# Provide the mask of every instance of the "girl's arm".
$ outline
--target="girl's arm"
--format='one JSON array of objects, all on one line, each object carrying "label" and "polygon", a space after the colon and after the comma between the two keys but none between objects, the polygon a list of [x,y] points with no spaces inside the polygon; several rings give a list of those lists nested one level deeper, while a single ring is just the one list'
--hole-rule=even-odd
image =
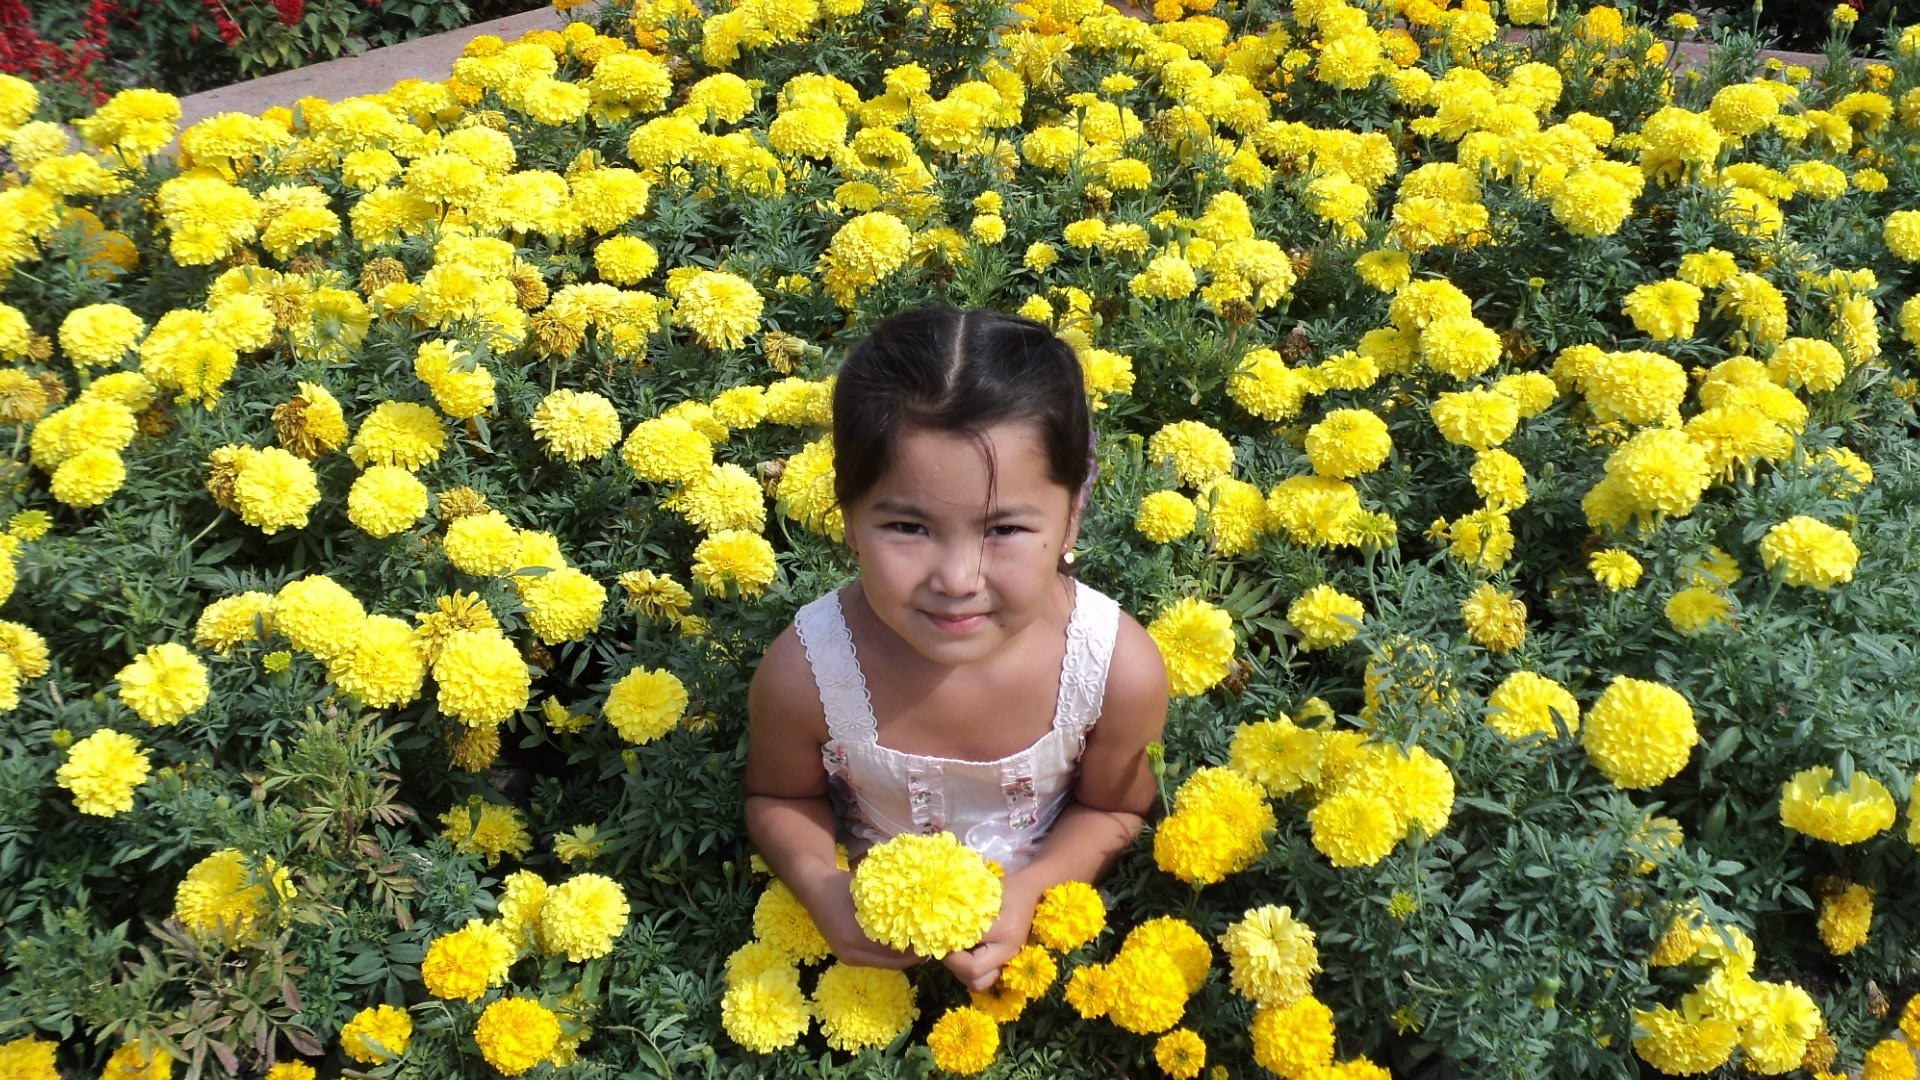
[{"label": "girl's arm", "polygon": [[946,963],[972,990],[992,986],[1005,962],[1026,943],[1036,903],[1047,888],[1071,880],[1096,882],[1107,874],[1138,833],[1157,796],[1157,787],[1145,748],[1161,738],[1168,702],[1167,678],[1159,650],[1137,621],[1123,615],[1110,667],[1100,719],[1088,737],[1074,794],[1026,867],[1004,879],[1002,913],[980,946],[947,956]]},{"label": "girl's arm", "polygon": [[744,783],[746,820],[749,837],[775,874],[804,904],[839,960],[858,965],[900,968],[916,963],[918,958],[874,943],[861,932],[854,916],[850,892],[851,873],[837,868],[836,829],[819,750],[828,737],[823,713],[798,636],[789,628],[770,647],[751,683],[748,704],[750,728]]}]

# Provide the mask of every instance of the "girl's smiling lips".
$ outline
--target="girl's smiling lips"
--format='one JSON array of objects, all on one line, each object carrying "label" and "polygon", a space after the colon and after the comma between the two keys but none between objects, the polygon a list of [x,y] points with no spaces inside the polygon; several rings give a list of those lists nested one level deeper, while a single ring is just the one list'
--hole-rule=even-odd
[{"label": "girl's smiling lips", "polygon": [[934,626],[947,632],[960,633],[970,631],[983,624],[988,616],[986,612],[978,613],[950,615],[929,611],[922,612]]}]

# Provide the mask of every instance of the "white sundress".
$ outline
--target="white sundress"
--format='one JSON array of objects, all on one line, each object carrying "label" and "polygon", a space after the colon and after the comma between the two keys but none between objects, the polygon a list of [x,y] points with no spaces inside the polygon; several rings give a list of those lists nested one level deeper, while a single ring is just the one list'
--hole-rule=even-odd
[{"label": "white sundress", "polygon": [[969,847],[1012,872],[1026,865],[1072,794],[1087,735],[1100,716],[1119,620],[1117,602],[1077,580],[1051,729],[1026,749],[991,762],[910,754],[879,745],[871,700],[837,591],[821,596],[798,611],[795,622],[824,711],[829,737],[820,749],[835,812],[850,847],[857,852],[898,834],[951,832]]}]

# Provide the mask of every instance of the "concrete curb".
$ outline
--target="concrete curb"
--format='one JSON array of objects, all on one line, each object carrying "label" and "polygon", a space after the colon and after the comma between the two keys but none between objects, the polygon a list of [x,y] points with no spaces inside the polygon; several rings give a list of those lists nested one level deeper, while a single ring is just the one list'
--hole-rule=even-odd
[{"label": "concrete curb", "polygon": [[561,29],[569,20],[549,6],[452,31],[215,89],[181,98],[181,129],[224,111],[256,115],[273,106],[290,106],[305,96],[331,100],[384,91],[400,80],[414,78],[437,82],[446,79],[468,41],[478,36],[492,34],[510,42],[535,29]]}]

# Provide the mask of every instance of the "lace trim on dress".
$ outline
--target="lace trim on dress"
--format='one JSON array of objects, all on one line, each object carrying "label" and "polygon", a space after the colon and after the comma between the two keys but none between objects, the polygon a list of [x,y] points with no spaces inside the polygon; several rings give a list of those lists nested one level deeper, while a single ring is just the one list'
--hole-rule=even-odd
[{"label": "lace trim on dress", "polygon": [[837,590],[823,595],[800,609],[795,618],[795,632],[801,640],[822,704],[830,738],[876,743],[876,722],[866,681],[860,668],[849,628],[842,612]]},{"label": "lace trim on dress", "polygon": [[1076,744],[1075,759],[1084,747],[1086,735],[1099,719],[1119,621],[1117,603],[1110,598],[1081,584],[1075,614],[1068,627],[1068,640],[1062,667],[1055,725],[1071,732]]}]

